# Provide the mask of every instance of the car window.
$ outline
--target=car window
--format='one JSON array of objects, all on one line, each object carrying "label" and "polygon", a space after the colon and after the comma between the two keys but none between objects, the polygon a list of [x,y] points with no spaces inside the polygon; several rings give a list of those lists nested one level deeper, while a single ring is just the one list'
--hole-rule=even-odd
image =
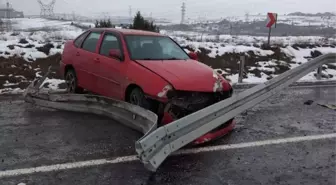
[{"label": "car window", "polygon": [[100,49],[100,54],[105,56],[109,56],[109,50],[112,49],[119,49],[119,50],[121,49],[120,46],[119,42],[117,37],[111,34],[105,34],[105,35],[102,42]]},{"label": "car window", "polygon": [[[161,46],[163,55],[174,57],[177,56],[181,56],[181,50],[179,47],[176,47],[175,43],[168,39],[160,39],[158,42],[160,45]],[[183,56],[184,54],[184,53],[182,54]]]},{"label": "car window", "polygon": [[77,38],[74,43],[76,47],[80,47],[81,44],[85,38],[87,36],[88,32],[85,32]]},{"label": "car window", "polygon": [[95,52],[98,41],[99,41],[100,33],[96,32],[91,32],[90,34],[85,40],[82,46],[83,49],[88,51]]},{"label": "car window", "polygon": [[135,35],[128,35],[124,38],[126,38],[126,43],[130,52],[131,58],[134,60],[184,60],[189,59],[189,57],[180,46],[171,39],[168,37],[157,36]]}]

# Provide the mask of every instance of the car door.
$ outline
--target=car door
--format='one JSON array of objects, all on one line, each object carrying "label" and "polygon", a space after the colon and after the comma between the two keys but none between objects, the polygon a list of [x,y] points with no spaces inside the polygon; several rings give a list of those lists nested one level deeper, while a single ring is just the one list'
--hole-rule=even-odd
[{"label": "car door", "polygon": [[[94,68],[98,71],[95,71],[98,79],[97,86],[98,93],[102,95],[118,99],[122,99],[124,91],[123,90],[127,79],[125,75],[126,73],[127,67],[124,61],[124,56],[121,42],[120,35],[112,32],[105,32],[104,37],[103,35],[102,41],[99,48],[99,55],[98,60],[101,62]],[[120,51],[121,55],[121,59],[114,58],[108,55],[111,49],[115,49]]]},{"label": "car door", "polygon": [[83,42],[81,46],[81,50],[75,54],[78,56],[77,65],[78,63],[78,71],[79,75],[78,82],[80,86],[90,91],[97,93],[96,88],[97,79],[95,75],[94,76],[95,66],[96,68],[98,62],[97,57],[98,53],[97,52],[97,48],[102,31],[93,31],[88,34],[88,35]]},{"label": "car door", "polygon": [[83,59],[80,57],[83,57],[82,52],[82,44],[90,32],[91,31],[87,31],[83,33],[74,41],[75,50],[71,54],[70,52],[71,56],[69,59],[72,61],[69,63],[72,63],[75,69],[75,71],[77,76],[78,84],[80,87],[87,88],[88,84],[88,80],[84,80],[90,78],[88,72],[87,74],[83,68]]}]

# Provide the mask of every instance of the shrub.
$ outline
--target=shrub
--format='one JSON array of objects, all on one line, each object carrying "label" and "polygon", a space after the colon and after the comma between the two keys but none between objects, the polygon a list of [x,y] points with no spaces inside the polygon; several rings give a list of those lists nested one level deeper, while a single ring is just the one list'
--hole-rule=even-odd
[{"label": "shrub", "polygon": [[106,20],[98,20],[100,21],[96,20],[95,27],[98,28],[111,28],[116,27],[111,23],[110,19]]},{"label": "shrub", "polygon": [[131,26],[130,24],[130,29],[144,30],[149,31],[156,32],[160,32],[159,28],[152,22],[154,21],[150,21],[143,19],[145,18],[141,15],[140,11],[138,11],[133,20],[133,24]]}]

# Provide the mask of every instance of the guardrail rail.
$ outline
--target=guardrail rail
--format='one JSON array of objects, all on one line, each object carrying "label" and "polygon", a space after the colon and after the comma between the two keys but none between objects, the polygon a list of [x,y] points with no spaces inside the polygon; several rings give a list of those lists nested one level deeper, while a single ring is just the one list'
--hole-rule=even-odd
[{"label": "guardrail rail", "polygon": [[146,168],[152,171],[156,171],[161,164],[169,155],[196,139],[231,119],[246,110],[258,104],[304,76],[323,64],[336,62],[336,53],[333,53],[320,56],[280,75],[264,83],[255,86],[238,94],[234,94],[232,97],[205,108],[164,126],[157,128],[157,115],[152,112],[135,105],[105,97],[85,94],[76,94],[48,92],[42,92],[40,87],[50,72],[50,67],[46,74],[41,78],[33,81],[28,87],[23,94],[25,101],[41,106],[55,109],[99,114],[107,116],[145,134],[135,144],[136,151],[140,160],[144,164]]},{"label": "guardrail rail", "polygon": [[318,67],[326,63],[331,63],[336,62],[336,54],[334,53],[324,55],[320,56],[278,76],[266,82],[251,88],[233,96],[230,98],[217,103],[159,128],[147,135],[146,135],[136,142],[136,151],[138,154],[140,159],[144,164],[146,168],[155,172],[162,162],[172,153],[196,139],[212,130],[239,114],[265,100],[304,76],[311,72]]},{"label": "guardrail rail", "polygon": [[41,91],[40,87],[47,77],[50,72],[50,66],[48,71],[42,78],[34,80],[27,88],[23,94],[25,101],[39,106],[61,110],[72,111],[77,112],[92,113],[109,117],[131,128],[141,132],[146,135],[153,131],[157,129],[157,122],[158,118],[156,114],[150,111],[135,105],[122,101],[120,101],[105,97],[101,96],[85,94],[71,94],[66,92],[62,93],[49,91],[50,92],[45,92]]}]

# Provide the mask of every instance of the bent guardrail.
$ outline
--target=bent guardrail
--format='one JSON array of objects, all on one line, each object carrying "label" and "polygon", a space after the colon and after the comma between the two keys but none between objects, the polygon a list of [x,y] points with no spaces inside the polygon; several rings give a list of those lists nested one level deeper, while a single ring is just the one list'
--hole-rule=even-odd
[{"label": "bent guardrail", "polygon": [[48,71],[42,78],[33,81],[28,87],[23,94],[25,101],[39,106],[61,110],[90,113],[107,116],[133,129],[140,131],[146,135],[153,131],[157,129],[157,115],[154,113],[138,106],[133,105],[123,101],[120,101],[105,97],[93,95],[85,94],[76,94],[53,92],[41,92],[40,87],[46,78],[50,71],[50,67]]},{"label": "bent guardrail", "polygon": [[146,168],[152,171],[156,171],[163,161],[172,153],[224,123],[237,115],[261,102],[299,79],[323,64],[332,62],[336,62],[336,54],[327,54],[314,59],[282,74],[266,82],[234,95],[230,98],[215,104],[157,129],[157,114],[137,106],[124,102],[101,96],[84,94],[74,94],[54,92],[42,92],[40,88],[48,75],[51,69],[41,78],[33,81],[28,87],[23,94],[25,101],[39,106],[63,110],[98,114],[107,116],[129,127],[144,133],[144,136],[135,142],[135,148],[140,160],[144,164]]},{"label": "bent guardrail", "polygon": [[196,139],[212,130],[239,114],[263,101],[284,88],[295,82],[307,74],[323,64],[328,63],[336,62],[336,54],[334,53],[320,56],[280,75],[266,82],[244,91],[238,94],[234,95],[230,98],[217,103],[199,111],[182,118],[159,128],[147,135],[146,135],[136,142],[136,151],[147,169],[155,171],[166,158],[172,153]]}]

